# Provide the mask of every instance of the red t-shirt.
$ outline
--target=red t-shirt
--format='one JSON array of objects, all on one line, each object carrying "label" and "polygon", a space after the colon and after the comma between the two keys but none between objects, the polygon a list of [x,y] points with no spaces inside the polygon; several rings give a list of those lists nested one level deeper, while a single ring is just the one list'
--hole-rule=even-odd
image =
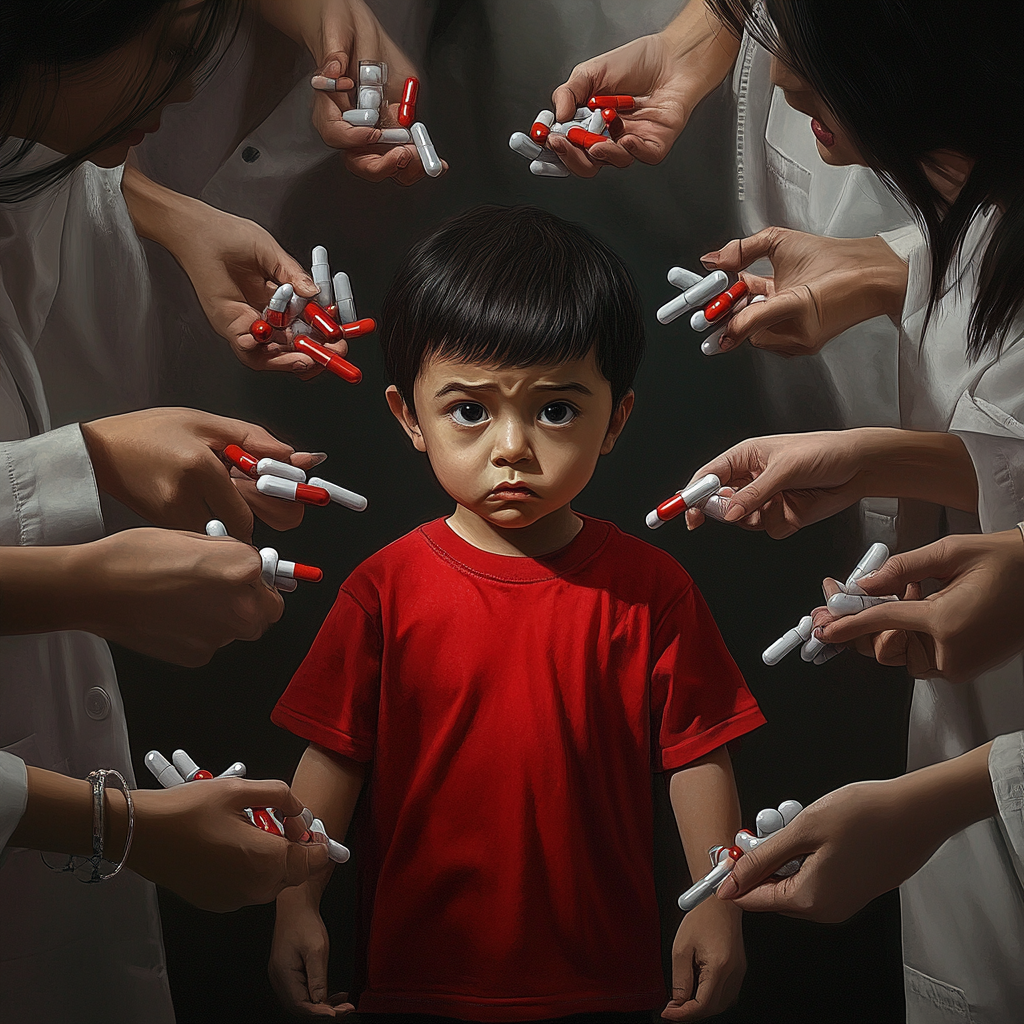
[{"label": "red t-shirt", "polygon": [[426,1013],[489,1021],[539,1019],[583,1012],[644,1010],[665,1000],[653,868],[652,772],[684,765],[765,722],[695,585],[674,558],[602,521],[583,517],[584,527],[567,547],[543,558],[511,557],[482,552],[457,536],[442,519],[421,527],[369,558],[347,579],[311,650],[272,713],[275,724],[349,758],[369,763],[367,829],[360,833],[366,957],[360,1011]]}]

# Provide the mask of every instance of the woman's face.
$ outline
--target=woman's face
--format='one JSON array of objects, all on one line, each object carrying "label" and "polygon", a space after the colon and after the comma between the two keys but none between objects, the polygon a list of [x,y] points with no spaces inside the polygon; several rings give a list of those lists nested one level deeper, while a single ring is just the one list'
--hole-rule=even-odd
[{"label": "woman's face", "polygon": [[805,80],[777,58],[773,56],[771,68],[771,81],[783,90],[786,101],[792,108],[808,115],[810,119],[809,130],[814,134],[819,155],[824,162],[835,166],[855,164],[865,165],[865,161],[819,96]]},{"label": "woman's face", "polygon": [[[183,51],[189,48],[195,23],[204,0],[180,0],[168,30],[162,17],[141,35],[94,62],[61,77],[59,83],[41,78],[36,89],[29,87],[10,134],[23,137],[30,132],[43,145],[64,155],[79,151],[111,130],[133,109],[146,109],[166,86],[181,61]],[[186,79],[143,116],[144,123],[128,124],[117,139],[90,153],[89,159],[100,166],[113,167],[123,163],[131,147],[141,143],[145,135],[158,129],[163,108],[170,104],[189,100],[192,94],[192,84]],[[31,125],[31,117],[39,102],[45,111],[52,103],[52,112],[41,131]]]}]

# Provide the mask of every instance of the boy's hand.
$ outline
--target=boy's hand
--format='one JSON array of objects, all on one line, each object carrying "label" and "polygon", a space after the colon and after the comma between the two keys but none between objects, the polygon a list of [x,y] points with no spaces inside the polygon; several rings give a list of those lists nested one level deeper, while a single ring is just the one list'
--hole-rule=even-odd
[{"label": "boy's hand", "polygon": [[327,973],[329,942],[327,931],[317,909],[309,906],[300,887],[278,899],[276,919],[268,971],[271,983],[280,1002],[292,1014],[303,1017],[343,1017],[354,1011],[354,1005],[347,1001],[347,993],[327,994]]},{"label": "boy's hand", "polygon": [[700,1020],[721,1012],[736,1001],[746,969],[746,960],[742,941],[741,913],[722,914],[717,911],[722,902],[712,898],[687,914],[679,926],[672,950],[672,997],[661,1014],[663,1019],[674,1021]]}]

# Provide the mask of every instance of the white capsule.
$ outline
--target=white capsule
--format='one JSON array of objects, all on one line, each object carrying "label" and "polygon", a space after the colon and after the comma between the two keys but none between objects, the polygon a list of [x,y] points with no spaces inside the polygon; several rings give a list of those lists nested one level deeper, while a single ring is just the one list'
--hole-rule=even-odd
[{"label": "white capsule", "polygon": [[379,111],[375,109],[356,109],[345,110],[342,115],[343,120],[350,124],[360,126],[372,126],[376,125],[379,119]]},{"label": "white capsule", "polygon": [[514,132],[509,139],[509,148],[526,159],[531,161],[537,158],[544,149],[529,137],[529,136],[522,132]]},{"label": "white capsule", "polygon": [[813,664],[819,666],[824,664],[842,652],[844,648],[831,644],[826,646],[813,658]]},{"label": "white capsule", "polygon": [[593,112],[587,107],[578,107],[575,112],[574,117],[574,121],[578,122],[585,121],[589,121],[590,118]]},{"label": "white capsule", "polygon": [[771,808],[765,808],[758,813],[755,820],[758,838],[765,838],[783,828],[785,823],[783,816],[777,809]]},{"label": "white capsule", "polygon": [[888,560],[890,552],[885,544],[876,542],[871,545],[865,554],[846,580],[847,585],[853,584],[868,574],[877,570]]},{"label": "white capsule", "polygon": [[762,655],[762,660],[766,665],[773,666],[779,663],[784,657],[803,643],[810,637],[813,621],[811,616],[807,615],[802,618],[796,627],[792,628],[765,650]]},{"label": "white capsule", "polygon": [[756,837],[746,829],[742,829],[734,836],[734,845],[748,853],[757,847],[763,841]]},{"label": "white capsule", "polygon": [[703,275],[693,272],[681,267],[673,267],[668,271],[667,278],[668,282],[674,286],[682,290],[686,290],[703,280]]},{"label": "white capsule", "polygon": [[294,292],[288,304],[286,315],[286,320],[289,324],[300,316],[304,311],[305,307],[310,300]]},{"label": "white capsule", "polygon": [[361,85],[357,91],[357,106],[360,109],[371,110],[378,113],[383,103],[383,88],[378,85]]},{"label": "white capsule", "polygon": [[645,520],[646,525],[651,529],[658,529],[666,522],[660,518],[657,513],[657,508],[648,513]]},{"label": "white capsule", "polygon": [[321,75],[314,75],[311,79],[311,86],[314,90],[323,91],[337,91],[337,80],[333,78],[329,78]]},{"label": "white capsule", "polygon": [[715,474],[707,474],[679,492],[688,508],[696,506],[700,502],[707,499],[721,487],[721,480]]},{"label": "white capsule", "polygon": [[540,159],[536,159],[531,162],[529,169],[531,173],[538,176],[559,177],[567,177],[571,174],[560,161],[556,162]]},{"label": "white capsule", "polygon": [[550,110],[544,109],[539,112],[534,120],[534,123],[539,123],[546,126],[550,129],[556,122],[556,116],[554,112]]},{"label": "white capsule", "polygon": [[345,324],[353,322],[357,319],[356,308],[351,283],[347,273],[337,272],[333,278],[334,301],[337,307],[339,323]]},{"label": "white capsule", "polygon": [[735,862],[732,858],[727,856],[724,860],[720,861],[710,872],[679,897],[678,906],[684,913],[690,911],[713,895],[724,880],[735,866]]},{"label": "white capsule", "polygon": [[602,115],[600,107],[592,112],[588,112],[588,119],[585,126],[587,131],[596,134],[603,134],[607,126]]},{"label": "white capsule", "polygon": [[309,830],[323,835],[327,842],[328,852],[329,859],[336,863],[344,863],[348,861],[350,857],[350,852],[347,847],[335,841],[328,836],[322,823],[319,819],[314,819],[312,823],[309,827]]},{"label": "white capsule", "polygon": [[825,642],[811,635],[801,647],[801,657],[804,662],[812,662],[815,658],[827,645]]},{"label": "white capsule", "polygon": [[728,849],[720,844],[710,847],[708,851],[712,867],[716,866],[718,862],[719,854]]},{"label": "white capsule", "polygon": [[443,166],[436,152],[426,127],[422,122],[415,122],[411,128],[412,138],[423,166],[428,176],[435,177],[441,174],[443,170]]},{"label": "white capsule", "polygon": [[319,291],[315,300],[324,310],[333,303],[333,297],[328,252],[324,246],[316,246],[312,251],[311,274],[313,280]]},{"label": "white capsule", "polygon": [[367,508],[368,502],[365,497],[340,486],[318,477],[311,477],[308,482],[310,486],[320,487],[327,491],[332,501],[354,511],[361,512]]},{"label": "white capsule", "polygon": [[[721,340],[727,330],[729,321],[733,315],[745,307],[748,303],[747,297],[742,297],[734,306],[728,315],[725,322],[704,339],[701,344],[701,350],[704,355],[711,356],[722,354]],[[749,304],[765,301],[767,297],[762,294],[749,299]]]},{"label": "white capsule", "polygon": [[375,85],[379,86],[383,85],[385,80],[381,64],[373,62],[361,62],[359,68],[358,85],[364,86],[369,85]]},{"label": "white capsule", "polygon": [[296,319],[289,325],[292,332],[292,337],[305,336],[312,337],[312,330],[309,324],[304,321]]},{"label": "white capsule", "polygon": [[157,750],[150,750],[145,757],[145,764],[149,771],[163,788],[171,788],[175,786],[184,784],[184,780],[171,763]]},{"label": "white capsule", "polygon": [[285,313],[292,298],[294,293],[293,287],[290,283],[286,283],[279,286],[275,291],[268,304],[268,309],[277,313]]},{"label": "white capsule", "polygon": [[900,600],[895,595],[873,596],[838,593],[831,596],[826,603],[828,610],[837,618],[855,614],[861,611],[884,604]]},{"label": "white capsule", "polygon": [[661,307],[657,312],[657,319],[664,324],[668,324],[695,306],[702,304],[712,297],[720,293],[728,286],[728,275],[722,271],[714,271],[672,300]]},{"label": "white capsule", "polygon": [[175,769],[186,782],[192,782],[196,773],[200,770],[198,764],[182,749],[177,749],[172,754],[172,762]]},{"label": "white capsule", "polygon": [[220,520],[214,519],[208,522],[205,529],[206,535],[212,537],[225,537],[229,536],[228,532],[224,524]]},{"label": "white capsule", "polygon": [[303,822],[307,830],[310,829],[315,818],[313,814],[309,809],[304,807],[300,815],[299,816]]},{"label": "white capsule", "polygon": [[274,548],[267,547],[259,550],[262,564],[261,578],[268,586],[273,587],[276,575],[276,571],[279,560],[278,552]]},{"label": "white capsule", "polygon": [[236,761],[216,777],[223,778],[245,777],[247,769],[244,763]]},{"label": "white capsule", "polygon": [[566,136],[569,128],[576,126],[572,122],[563,124],[556,122],[550,126],[549,134]]},{"label": "white capsule", "polygon": [[788,825],[798,814],[802,812],[803,806],[798,801],[790,799],[782,802],[778,807],[778,810],[783,819],[784,825]]},{"label": "white capsule", "polygon": [[270,475],[303,483],[306,482],[306,473],[298,467],[269,458],[261,458],[257,464],[257,476]]},{"label": "white capsule", "polygon": [[726,522],[725,515],[729,508],[730,498],[726,496],[718,494],[713,494],[698,506],[701,512],[707,517],[722,522]]},{"label": "white capsule", "polygon": [[284,498],[288,500],[296,500],[297,489],[300,484],[296,481],[287,480],[279,477],[267,475],[258,478],[256,482],[257,489],[260,493],[270,496]]},{"label": "white capsule", "polygon": [[272,586],[279,591],[284,592],[292,592],[296,590],[298,586],[297,581],[292,578],[276,574]]},{"label": "white capsule", "polygon": [[377,144],[392,145],[408,144],[411,140],[411,134],[409,130],[405,128],[399,127],[397,128],[386,128],[381,130],[381,136]]}]

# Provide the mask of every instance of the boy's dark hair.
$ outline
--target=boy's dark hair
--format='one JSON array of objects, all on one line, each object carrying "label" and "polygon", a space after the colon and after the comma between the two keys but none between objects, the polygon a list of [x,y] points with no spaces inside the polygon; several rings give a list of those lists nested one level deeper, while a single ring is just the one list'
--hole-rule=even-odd
[{"label": "boy's dark hair", "polygon": [[643,316],[637,288],[623,261],[587,231],[536,207],[481,206],[446,221],[432,234],[415,245],[402,262],[383,303],[381,339],[386,371],[411,410],[414,382],[426,358],[435,355],[507,367],[556,364],[584,357],[594,348],[598,367],[610,384],[614,409],[630,388],[645,350]]}]

